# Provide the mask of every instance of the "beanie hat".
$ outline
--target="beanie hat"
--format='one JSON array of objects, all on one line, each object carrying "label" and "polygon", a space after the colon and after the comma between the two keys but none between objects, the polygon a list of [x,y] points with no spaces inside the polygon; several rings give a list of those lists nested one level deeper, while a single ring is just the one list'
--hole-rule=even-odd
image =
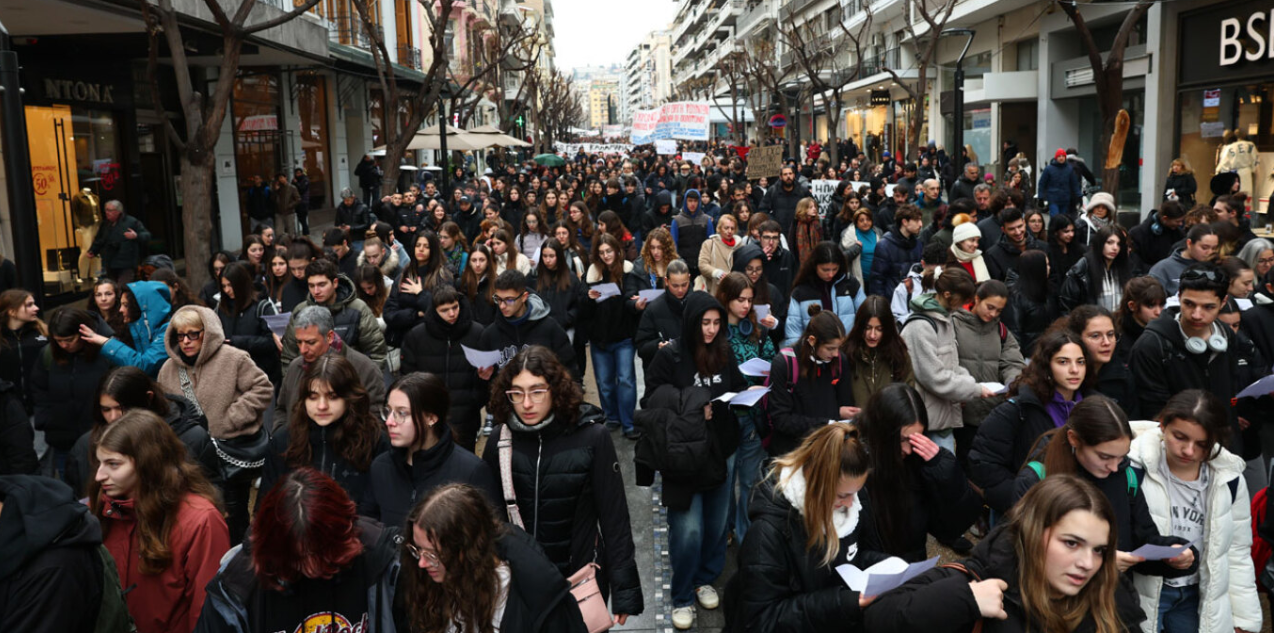
[{"label": "beanie hat", "polygon": [[1065,149],[1059,149],[1055,152],[1054,159],[1061,159],[1066,158],[1067,154]]},{"label": "beanie hat", "polygon": [[1092,196],[1089,203],[1084,208],[1084,212],[1091,212],[1092,209],[1098,206],[1106,206],[1112,213],[1118,210],[1112,194],[1105,192],[1098,192]]},{"label": "beanie hat", "polygon": [[952,243],[957,244],[971,238],[982,238],[981,233],[974,222],[967,222],[954,227],[952,235]]}]

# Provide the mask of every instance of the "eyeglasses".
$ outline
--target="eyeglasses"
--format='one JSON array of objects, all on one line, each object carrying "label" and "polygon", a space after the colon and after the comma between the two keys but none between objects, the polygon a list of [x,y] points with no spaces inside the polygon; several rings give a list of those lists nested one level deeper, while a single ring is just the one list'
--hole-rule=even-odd
[{"label": "eyeglasses", "polygon": [[759,274],[763,272],[763,267],[755,266],[747,266],[745,269],[745,273],[750,274]]},{"label": "eyeglasses", "polygon": [[411,412],[405,409],[396,411],[387,405],[380,407],[379,414],[382,420],[389,422],[392,418],[396,423],[401,424],[405,423],[411,420]]},{"label": "eyeglasses", "polygon": [[513,390],[506,391],[506,395],[512,404],[523,404],[529,396],[531,404],[540,404],[544,403],[549,393],[549,389],[538,389],[529,391]]},{"label": "eyeglasses", "polygon": [[1222,277],[1217,271],[1213,270],[1198,268],[1191,268],[1183,272],[1180,278],[1181,281],[1191,281],[1204,280],[1216,283],[1222,281]]},{"label": "eyeglasses", "polygon": [[1256,261],[1260,265],[1270,265],[1274,264],[1274,257],[1269,258],[1261,258]]},{"label": "eyeglasses", "polygon": [[516,297],[509,298],[493,297],[494,301],[499,305],[509,307],[513,305],[524,297],[526,293],[524,293]]},{"label": "eyeglasses", "polygon": [[1086,336],[1087,339],[1093,342],[1110,341],[1117,341],[1117,335],[1113,330],[1108,332],[1095,332]]},{"label": "eyeglasses", "polygon": [[178,341],[195,341],[200,340],[204,332],[203,330],[197,330],[184,333],[177,332],[176,337]]},{"label": "eyeglasses", "polygon": [[405,546],[408,552],[415,560],[420,561],[422,560],[431,567],[438,567],[441,563],[440,559],[435,553],[423,550],[411,543],[406,543]]},{"label": "eyeglasses", "polygon": [[771,235],[763,235],[759,238],[763,241],[773,242],[777,241],[781,238],[779,236]]}]

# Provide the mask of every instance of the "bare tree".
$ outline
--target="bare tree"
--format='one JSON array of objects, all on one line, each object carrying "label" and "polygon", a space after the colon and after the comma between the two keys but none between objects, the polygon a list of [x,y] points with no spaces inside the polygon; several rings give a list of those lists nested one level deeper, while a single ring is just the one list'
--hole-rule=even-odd
[{"label": "bare tree", "polygon": [[[890,74],[896,84],[902,87],[910,97],[913,111],[909,118],[907,134],[907,150],[920,147],[922,123],[925,117],[924,108],[925,100],[928,90],[928,70],[935,63],[940,36],[951,16],[958,0],[905,0],[902,10],[902,17],[907,35],[915,48],[915,62],[918,75],[913,84],[901,78],[897,71],[888,64],[882,64],[884,70]],[[958,157],[960,148],[953,148],[954,156]],[[927,27],[923,34],[918,30],[922,27]],[[920,17],[919,23],[912,15]]]},{"label": "bare tree", "polygon": [[[763,112],[759,103],[763,95],[777,95],[776,106],[779,114],[790,121],[790,112],[799,99],[790,97],[785,88],[794,73],[795,65],[782,66],[779,62],[774,41],[766,38],[758,38],[753,40],[746,50],[744,59],[750,94],[754,95],[753,112]],[[795,135],[788,135],[789,155],[796,155]]]},{"label": "bare tree", "polygon": [[520,25],[516,27],[499,27],[487,26],[470,33],[469,38],[478,38],[479,42],[467,64],[457,72],[455,68],[449,69],[448,78],[452,85],[456,86],[450,101],[449,112],[457,114],[461,127],[467,127],[483,97],[497,97],[502,88],[498,83],[502,71],[521,72],[534,67],[539,53],[530,45],[539,34]]},{"label": "bare tree", "polygon": [[744,141],[743,128],[738,105],[740,97],[747,92],[746,81],[746,64],[745,55],[737,48],[723,55],[708,75],[712,77],[713,87],[719,82],[724,82],[725,86],[729,93],[731,103],[729,112],[722,108],[718,100],[713,99],[713,105],[728,120],[734,141],[736,145],[742,145]]},{"label": "bare tree", "polygon": [[583,125],[585,118],[583,109],[574,92],[573,79],[559,71],[554,71],[543,82],[541,90],[541,106],[538,113],[540,127],[536,130],[543,135],[543,142],[538,149],[542,151],[551,151],[556,140],[568,138],[570,128]]},{"label": "bare tree", "polygon": [[183,244],[189,283],[200,288],[207,280],[208,273],[202,263],[209,259],[213,245],[212,214],[212,187],[215,170],[214,149],[218,141],[238,74],[243,44],[249,37],[284,24],[313,8],[321,0],[296,0],[295,8],[272,18],[249,24],[249,19],[260,3],[256,0],[239,0],[232,14],[221,5],[226,0],[202,0],[211,13],[221,39],[222,48],[217,78],[208,85],[199,69],[189,60],[180,28],[178,14],[170,0],[141,0],[141,12],[149,37],[148,66],[153,101],[157,112],[164,112],[158,80],[161,48],[166,48],[172,67],[185,124],[184,135],[177,130],[169,119],[164,119],[164,135],[178,151],[181,170],[182,223],[184,230]]},{"label": "bare tree", "polygon": [[[1103,124],[1099,148],[1109,148],[1116,134],[1116,122],[1123,105],[1123,63],[1128,41],[1137,24],[1145,15],[1153,3],[1151,0],[1142,0],[1135,5],[1125,17],[1107,54],[1097,44],[1089,27],[1075,4],[1064,1],[1057,2],[1074,24],[1093,71],[1099,111]],[[1102,190],[1115,195],[1118,189],[1120,178],[1120,165],[1102,157]],[[1121,147],[1125,138],[1117,139]],[[1124,136],[1128,132],[1125,125]]]}]

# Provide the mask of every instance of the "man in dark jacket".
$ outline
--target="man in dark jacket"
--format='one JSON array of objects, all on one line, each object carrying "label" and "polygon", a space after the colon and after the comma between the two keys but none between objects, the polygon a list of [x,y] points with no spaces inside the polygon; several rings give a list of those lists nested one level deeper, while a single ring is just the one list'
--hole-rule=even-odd
[{"label": "man in dark jacket", "polygon": [[712,218],[701,209],[702,200],[699,191],[695,189],[688,189],[683,197],[681,211],[673,219],[670,225],[670,233],[679,257],[688,264],[692,277],[697,277],[699,273],[697,264],[700,250],[703,244],[714,232],[714,224]]},{"label": "man in dark jacket", "polygon": [[609,210],[615,212],[626,228],[632,226],[632,217],[633,205],[629,193],[621,193],[622,187],[618,179],[612,178],[605,183],[606,192],[601,199],[601,211]]},{"label": "man in dark jacket", "polygon": [[104,575],[104,559],[101,552],[102,536],[100,525],[86,505],[79,503],[67,485],[53,479],[22,475],[0,476],[0,626],[6,631],[30,633],[89,633],[95,630],[104,596],[110,588],[118,595],[119,587],[108,588],[104,583],[117,574]]},{"label": "man in dark jacket", "polygon": [[1000,216],[1002,233],[998,242],[985,253],[984,258],[988,271],[992,278],[1002,281],[1006,279],[1009,270],[1016,270],[1018,257],[1026,250],[1039,250],[1047,252],[1047,246],[1031,235],[1026,229],[1026,224],[1021,212],[1012,208],[1001,211]]},{"label": "man in dark jacket", "polygon": [[[306,267],[307,283],[310,291],[308,298],[297,306],[297,310],[309,305],[316,305],[328,308],[333,315],[334,329],[344,342],[367,355],[375,363],[383,363],[387,354],[385,339],[371,310],[357,295],[353,282],[347,277],[339,273],[332,262],[325,258],[319,258]],[[290,321],[282,339],[281,361],[289,364],[298,354],[298,344],[294,335],[294,324]]]},{"label": "man in dark jacket", "polygon": [[672,224],[674,216],[672,209],[672,195],[667,189],[655,193],[653,207],[642,216],[642,236],[648,236],[654,229],[662,227],[667,228]]},{"label": "man in dark jacket", "polygon": [[759,207],[759,211],[766,213],[774,220],[778,222],[784,235],[789,234],[795,219],[795,212],[797,204],[800,200],[810,196],[808,189],[796,182],[795,168],[789,165],[782,168],[779,181],[767,191]]},{"label": "man in dark jacket", "polygon": [[892,298],[895,289],[914,264],[919,264],[924,248],[918,237],[923,222],[921,212],[917,207],[908,204],[901,207],[895,216],[895,226],[877,244],[868,285],[868,294]]},{"label": "man in dark jacket", "polygon": [[667,268],[664,288],[665,292],[647,305],[642,314],[634,340],[644,370],[648,367],[658,350],[676,339],[681,334],[684,300],[691,287],[692,276],[685,262],[678,260],[670,263]]},{"label": "man in dark jacket", "polygon": [[966,198],[972,200],[974,197],[974,188],[981,184],[980,173],[980,167],[976,164],[971,162],[965,165],[963,173],[953,186],[950,193],[948,202],[954,202],[957,200]]},{"label": "man in dark jacket", "polygon": [[350,235],[355,247],[361,248],[366,232],[372,225],[372,216],[366,205],[357,199],[348,187],[341,191],[342,203],[336,207],[334,223],[335,227],[344,229]]},{"label": "man in dark jacket", "polygon": [[298,192],[299,201],[296,207],[296,220],[298,224],[300,235],[308,236],[310,229],[308,218],[308,213],[310,206],[310,181],[303,168],[297,167],[294,171],[294,176],[291,183]]},{"label": "man in dark jacket", "polygon": [[466,299],[450,286],[443,286],[434,292],[432,309],[425,314],[424,321],[411,329],[403,340],[401,374],[405,375],[418,371],[436,374],[442,378],[450,396],[448,423],[456,443],[472,452],[476,446],[477,433],[480,426],[480,411],[487,403],[488,395],[485,383],[479,379],[478,372],[466,360],[462,346],[480,350],[484,327],[473,320],[472,312]]},{"label": "man in dark jacket", "polygon": [[1048,163],[1042,171],[1037,188],[1037,196],[1047,202],[1049,215],[1065,213],[1073,216],[1082,198],[1082,190],[1079,176],[1067,161],[1066,150],[1058,148],[1053,160]]},{"label": "man in dark jacket", "polygon": [[299,351],[298,356],[290,361],[283,376],[276,399],[272,423],[275,430],[286,427],[299,392],[302,374],[309,365],[329,353],[342,356],[351,363],[368,393],[369,402],[375,405],[383,403],[386,394],[383,375],[379,366],[364,354],[346,344],[334,330],[334,320],[331,312],[323,306],[303,306],[294,314],[290,325],[293,329],[295,343]]},{"label": "man in dark jacket", "polygon": [[289,181],[286,173],[278,173],[275,178],[274,186],[271,191],[271,200],[276,216],[274,222],[274,227],[278,233],[295,233],[295,215],[301,199],[298,190]]},{"label": "man in dark jacket", "polygon": [[363,204],[370,205],[379,198],[381,183],[383,176],[383,171],[376,160],[369,155],[364,155],[353,172],[358,179],[363,193]]},{"label": "man in dark jacket", "polygon": [[150,240],[151,235],[141,221],[125,212],[123,205],[117,200],[110,200],[103,205],[105,220],[100,224],[97,235],[89,249],[89,256],[94,257],[101,257],[101,264],[106,276],[110,277],[122,286],[132,281],[137,267],[141,260],[143,246]]},{"label": "man in dark jacket", "polygon": [[335,263],[340,273],[352,280],[356,275],[358,264],[358,255],[361,250],[352,248],[350,236],[346,231],[340,228],[334,227],[323,233],[323,246],[331,250],[336,259]]},{"label": "man in dark jacket", "polygon": [[261,176],[253,175],[252,183],[245,193],[244,208],[250,220],[250,232],[259,233],[261,227],[268,226],[273,227],[275,211],[274,201],[271,188],[265,184]]},{"label": "man in dark jacket", "polygon": [[772,219],[763,223],[759,228],[759,240],[764,260],[764,273],[767,279],[778,289],[780,296],[771,298],[775,302],[781,302],[786,305],[790,296],[792,284],[798,271],[799,265],[794,254],[782,246],[781,228],[778,222]]},{"label": "man in dark jacket", "polygon": [[472,244],[480,232],[483,215],[478,206],[474,204],[472,198],[467,195],[462,195],[459,200],[457,209],[452,218],[457,224],[468,241]]},{"label": "man in dark jacket", "polygon": [[566,332],[550,315],[550,309],[543,299],[528,291],[526,277],[519,270],[505,270],[495,279],[493,297],[500,313],[491,325],[483,331],[479,349],[500,352],[501,357],[497,368],[487,368],[479,371],[479,376],[487,380],[494,370],[504,366],[525,348],[534,345],[543,346],[553,351],[561,363],[577,371],[573,346]]},{"label": "man in dark jacket", "polygon": [[1181,228],[1188,209],[1176,201],[1164,201],[1158,211],[1153,211],[1138,225],[1131,229],[1129,236],[1133,249],[1144,266],[1150,267],[1172,255],[1175,244],[1185,239],[1185,235]]}]

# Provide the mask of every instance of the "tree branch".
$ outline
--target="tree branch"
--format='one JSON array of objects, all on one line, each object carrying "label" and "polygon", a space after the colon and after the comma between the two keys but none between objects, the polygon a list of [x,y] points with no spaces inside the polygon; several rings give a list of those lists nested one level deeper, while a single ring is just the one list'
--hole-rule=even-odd
[{"label": "tree branch", "polygon": [[322,0],[306,0],[304,4],[296,7],[292,10],[284,14],[258,24],[243,29],[244,33],[250,35],[276,27],[294,19],[307,12],[319,3]]}]

